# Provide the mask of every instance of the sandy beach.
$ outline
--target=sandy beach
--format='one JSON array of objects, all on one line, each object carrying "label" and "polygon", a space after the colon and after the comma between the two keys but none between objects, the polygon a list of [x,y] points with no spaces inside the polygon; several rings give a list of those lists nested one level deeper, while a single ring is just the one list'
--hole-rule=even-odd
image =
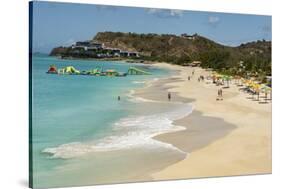
[{"label": "sandy beach", "polygon": [[[137,91],[135,95],[150,99],[162,101],[167,100],[167,92],[169,91],[172,96],[172,101],[178,101],[193,104],[193,112],[184,118],[174,122],[175,125],[185,126],[186,130],[158,135],[154,138],[163,142],[169,143],[188,153],[185,159],[174,164],[156,173],[152,174],[154,180],[180,179],[191,178],[256,174],[262,174],[271,173],[271,103],[260,103],[252,99],[250,95],[239,91],[239,88],[232,82],[229,88],[223,89],[223,101],[216,101],[217,93],[219,87],[205,80],[200,82],[197,79],[200,75],[207,76],[211,73],[201,68],[184,67],[165,64],[161,63],[155,65],[175,70],[177,74],[170,78],[162,79],[152,83],[149,87]],[[188,75],[193,77],[188,81]],[[194,75],[192,76],[192,71],[194,71]]]}]

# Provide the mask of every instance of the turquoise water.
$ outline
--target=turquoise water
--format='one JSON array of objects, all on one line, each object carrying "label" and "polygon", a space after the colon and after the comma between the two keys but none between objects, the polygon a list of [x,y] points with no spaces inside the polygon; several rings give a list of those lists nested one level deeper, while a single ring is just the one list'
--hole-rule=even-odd
[{"label": "turquoise water", "polygon": [[[151,139],[152,135],[171,130],[171,120],[178,118],[187,112],[186,106],[173,105],[162,103],[155,103],[141,99],[132,97],[132,90],[145,86],[145,82],[158,78],[167,77],[171,72],[167,70],[140,64],[133,65],[149,71],[153,75],[118,77],[102,77],[75,75],[63,75],[45,74],[50,64],[54,64],[59,68],[67,66],[73,66],[79,70],[86,70],[101,66],[105,69],[114,69],[125,73],[132,64],[121,62],[82,60],[64,60],[46,56],[34,56],[32,72],[33,90],[32,94],[33,108],[32,117],[33,129],[33,163],[34,187],[41,187],[81,185],[117,182],[127,181],[131,176],[121,178],[117,172],[123,169],[124,165],[119,161],[127,159],[132,168],[140,165],[134,159],[144,162],[140,157],[155,154],[155,147],[164,153],[158,153],[146,163],[156,170],[157,166],[153,166],[160,156],[164,161],[160,165],[174,161],[174,155],[179,153],[168,144],[164,144]],[[108,161],[117,162],[107,170]],[[142,149],[137,157],[135,151],[140,148]],[[107,171],[113,172],[111,176],[106,177]],[[144,173],[147,169],[138,169]],[[77,178],[77,175],[84,175],[83,177]],[[97,171],[102,169],[106,171],[105,172]],[[116,100],[119,95],[121,100]],[[129,181],[137,181],[135,178]],[[95,165],[95,168],[88,168]],[[112,167],[117,167],[113,171]]]}]

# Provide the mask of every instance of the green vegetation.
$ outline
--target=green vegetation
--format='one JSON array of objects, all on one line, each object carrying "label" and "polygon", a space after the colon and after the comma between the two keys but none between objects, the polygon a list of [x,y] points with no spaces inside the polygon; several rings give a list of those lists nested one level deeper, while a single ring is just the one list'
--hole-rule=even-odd
[{"label": "green vegetation", "polygon": [[[117,48],[129,51],[138,51],[141,57],[132,57],[132,59],[138,59],[150,61],[168,62],[173,64],[186,65],[195,61],[200,61],[202,62],[201,66],[205,68],[211,68],[223,74],[247,76],[256,76],[263,80],[266,75],[271,75],[271,41],[259,41],[242,44],[236,47],[231,47],[222,45],[199,35],[195,34],[191,36],[187,37],[178,36],[170,34],[164,34],[160,35],[151,33],[147,34],[126,33],[116,32],[100,32],[91,40],[103,43],[106,47]],[[74,52],[70,47],[57,47],[51,53],[51,55],[59,55],[65,57],[72,57],[87,58],[92,57],[83,49]]]}]

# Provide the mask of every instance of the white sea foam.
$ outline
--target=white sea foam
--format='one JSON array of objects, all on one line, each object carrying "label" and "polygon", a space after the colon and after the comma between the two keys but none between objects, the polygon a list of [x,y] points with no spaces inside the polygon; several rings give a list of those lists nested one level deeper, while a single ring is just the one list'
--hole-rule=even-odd
[{"label": "white sea foam", "polygon": [[143,84],[147,82],[145,81],[134,81],[131,83],[138,84]]},{"label": "white sea foam", "polygon": [[158,78],[153,78],[153,79],[147,82],[147,87],[153,86],[151,85],[160,79]]},{"label": "white sea foam", "polygon": [[168,112],[145,116],[134,116],[123,118],[113,124],[113,135],[104,138],[97,141],[90,142],[84,143],[78,142],[66,144],[61,145],[57,147],[44,149],[43,152],[51,154],[55,158],[71,158],[76,157],[92,152],[110,151],[117,150],[121,150],[141,147],[150,148],[154,148],[158,149],[165,148],[176,150],[182,153],[186,153],[177,148],[170,144],[158,141],[152,138],[162,133],[173,132],[186,129],[184,127],[176,126],[172,124],[173,121],[184,117],[192,112],[192,106],[189,104],[182,104],[178,107]]},{"label": "white sea foam", "polygon": [[126,96],[130,97],[127,99],[131,102],[137,103],[148,102],[159,102],[161,101],[157,101],[148,99],[138,96],[134,96],[135,92],[134,90],[130,90],[128,95]]},{"label": "white sea foam", "polygon": [[135,96],[131,96],[128,100],[131,102],[137,103],[148,102],[158,102],[153,100],[143,98],[141,97]]}]

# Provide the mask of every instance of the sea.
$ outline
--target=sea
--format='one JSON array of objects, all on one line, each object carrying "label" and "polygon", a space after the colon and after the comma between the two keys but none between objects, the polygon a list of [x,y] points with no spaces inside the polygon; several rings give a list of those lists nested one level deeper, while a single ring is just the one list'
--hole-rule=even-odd
[{"label": "sea", "polygon": [[[191,105],[180,103],[160,102],[142,98],[134,95],[134,91],[160,79],[170,77],[174,71],[150,65],[135,63],[128,63],[121,61],[111,61],[62,59],[45,55],[32,55],[32,100],[32,162],[33,188],[74,186],[131,182],[148,181],[152,179],[150,175],[186,157],[187,153],[182,151],[171,144],[158,141],[152,138],[162,133],[178,131],[185,128],[173,125],[173,121],[181,118],[191,113],[192,109]],[[125,77],[92,76],[78,75],[59,75],[46,73],[50,65],[55,65],[59,68],[73,66],[79,70],[89,70],[101,66],[103,70],[114,69],[120,72],[127,72],[130,66],[137,67],[151,73],[151,75],[129,75]]]}]

